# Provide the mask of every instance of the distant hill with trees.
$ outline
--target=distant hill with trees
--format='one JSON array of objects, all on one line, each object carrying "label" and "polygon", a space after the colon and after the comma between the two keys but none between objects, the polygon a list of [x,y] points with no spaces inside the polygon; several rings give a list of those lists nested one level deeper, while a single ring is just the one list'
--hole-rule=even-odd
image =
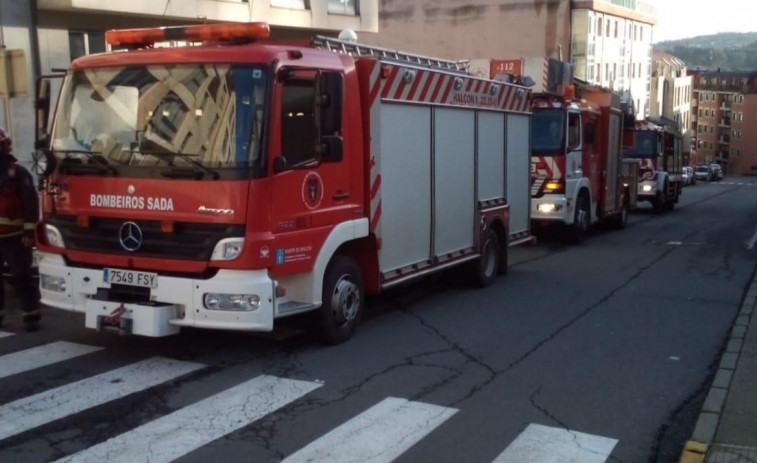
[{"label": "distant hill with trees", "polygon": [[663,50],[679,58],[685,62],[689,69],[697,69],[731,71],[757,71],[757,31],[749,33],[723,33],[655,43],[653,48]]}]

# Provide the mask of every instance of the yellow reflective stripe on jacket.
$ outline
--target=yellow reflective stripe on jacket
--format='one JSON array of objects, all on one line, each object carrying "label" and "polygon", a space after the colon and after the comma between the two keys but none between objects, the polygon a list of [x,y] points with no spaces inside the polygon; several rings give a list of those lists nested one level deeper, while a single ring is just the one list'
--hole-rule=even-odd
[{"label": "yellow reflective stripe on jacket", "polygon": [[24,230],[34,230],[36,226],[36,223],[24,223],[23,226]]},{"label": "yellow reflective stripe on jacket", "polygon": [[19,218],[20,219],[9,219],[4,217],[0,217],[0,225],[20,225],[24,224],[23,219]]}]

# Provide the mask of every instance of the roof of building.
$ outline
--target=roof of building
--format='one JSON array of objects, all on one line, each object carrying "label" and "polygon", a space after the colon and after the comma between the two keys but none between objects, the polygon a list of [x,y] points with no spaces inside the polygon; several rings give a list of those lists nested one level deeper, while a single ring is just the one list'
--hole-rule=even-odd
[{"label": "roof of building", "polygon": [[662,50],[654,49],[652,57],[653,61],[660,62],[671,66],[678,67],[685,67],[686,63],[679,58],[669,53]]}]

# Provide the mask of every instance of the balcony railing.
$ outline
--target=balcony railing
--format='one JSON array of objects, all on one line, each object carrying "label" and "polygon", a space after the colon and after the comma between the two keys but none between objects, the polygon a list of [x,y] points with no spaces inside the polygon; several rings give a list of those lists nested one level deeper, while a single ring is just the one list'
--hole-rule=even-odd
[{"label": "balcony railing", "polygon": [[718,141],[719,141],[720,144],[730,144],[730,137],[726,136],[721,136]]},{"label": "balcony railing", "polygon": [[613,5],[623,7],[648,16],[657,17],[657,11],[656,7],[652,4],[646,1],[638,0],[594,0],[600,3],[610,4]]},{"label": "balcony railing", "polygon": [[720,106],[720,110],[729,111],[730,111],[732,103],[731,102],[723,101]]},{"label": "balcony railing", "polygon": [[727,117],[723,119],[721,119],[719,126],[722,127],[730,127],[731,123],[731,118]]}]

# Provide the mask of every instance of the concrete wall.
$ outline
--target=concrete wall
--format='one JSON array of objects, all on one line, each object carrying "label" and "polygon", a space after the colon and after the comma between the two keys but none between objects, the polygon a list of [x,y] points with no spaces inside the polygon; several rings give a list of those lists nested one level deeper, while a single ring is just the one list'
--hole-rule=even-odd
[{"label": "concrete wall", "polygon": [[570,29],[570,2],[565,0],[516,0],[465,2],[457,0],[380,0],[379,34],[361,34],[358,40],[388,48],[449,59],[547,57],[557,57],[561,49],[564,61],[569,58]]}]

